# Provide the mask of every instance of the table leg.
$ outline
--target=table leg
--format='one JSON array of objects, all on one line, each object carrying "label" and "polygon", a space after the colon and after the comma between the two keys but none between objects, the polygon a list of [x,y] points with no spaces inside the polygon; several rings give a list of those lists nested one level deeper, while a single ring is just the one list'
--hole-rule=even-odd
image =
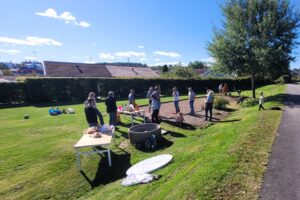
[{"label": "table leg", "polygon": [[108,148],[108,153],[107,151],[108,155],[108,159],[109,165],[111,168],[112,163],[111,165],[111,157],[110,148]]},{"label": "table leg", "polygon": [[77,163],[77,167],[79,171],[81,170],[81,166],[80,153],[79,149],[76,149],[76,153]]}]

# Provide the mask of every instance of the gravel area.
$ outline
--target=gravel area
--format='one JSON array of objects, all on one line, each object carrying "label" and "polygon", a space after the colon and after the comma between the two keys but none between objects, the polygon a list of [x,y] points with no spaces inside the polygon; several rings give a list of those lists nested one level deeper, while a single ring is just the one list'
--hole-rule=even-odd
[{"label": "gravel area", "polygon": [[[180,111],[183,113],[184,117],[184,123],[195,127],[204,127],[211,122],[205,121],[205,112],[203,108],[201,111],[201,105],[203,105],[203,98],[197,98],[194,103],[195,113],[194,115],[187,114],[190,112],[189,101],[187,100],[183,100],[179,102]],[[171,122],[175,122],[176,116],[174,104],[173,102],[168,102],[170,103],[163,103],[161,106],[160,112],[160,116],[164,122],[165,119],[166,120]],[[229,112],[213,109],[213,117],[212,122],[217,122],[228,116]],[[150,118],[150,114],[148,112],[148,107],[144,106],[139,108],[146,111],[146,116]],[[231,97],[226,96],[225,98],[231,102],[229,103],[235,103],[235,99]]]}]

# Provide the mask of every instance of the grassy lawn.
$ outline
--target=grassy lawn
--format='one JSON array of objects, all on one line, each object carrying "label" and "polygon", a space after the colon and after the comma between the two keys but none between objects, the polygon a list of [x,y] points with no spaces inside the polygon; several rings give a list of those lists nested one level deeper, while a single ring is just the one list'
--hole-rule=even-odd
[{"label": "grassy lawn", "polygon": [[[48,115],[48,107],[29,106],[25,107],[0,109],[0,199],[73,199],[77,198],[88,199],[257,199],[268,156],[281,116],[281,111],[266,110],[259,112],[257,107],[244,108],[234,112],[222,122],[216,123],[204,129],[186,130],[171,126],[165,123],[161,124],[164,129],[171,131],[165,138],[164,146],[155,152],[145,152],[136,149],[127,143],[127,131],[129,123],[122,118],[125,124],[117,131],[116,142],[117,146],[113,145],[112,156],[112,168],[107,167],[107,159],[97,155],[82,158],[82,165],[84,176],[77,171],[73,145],[78,141],[87,125],[83,111],[83,104],[64,107],[74,107],[76,115],[64,115],[53,117]],[[162,153],[171,153],[174,157],[174,162],[155,173],[163,175],[161,179],[149,184],[126,187],[121,186],[121,181],[127,169],[133,164],[141,160]],[[282,96],[285,86],[272,85],[257,89],[257,92],[264,91],[264,95],[270,99],[265,103],[266,108],[276,105],[281,105]],[[147,99],[138,100],[138,105],[147,104]],[[105,109],[102,103],[97,105],[104,114]],[[29,120],[24,120],[23,116],[27,113],[31,116]],[[163,98],[163,101],[169,101],[171,98]],[[126,104],[127,100],[117,104]],[[122,143],[122,148],[116,147]],[[104,122],[108,122],[107,115]]]}]

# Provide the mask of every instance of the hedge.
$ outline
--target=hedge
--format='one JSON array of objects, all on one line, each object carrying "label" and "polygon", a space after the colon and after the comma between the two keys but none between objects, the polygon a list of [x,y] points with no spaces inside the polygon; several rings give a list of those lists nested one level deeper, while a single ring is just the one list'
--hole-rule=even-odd
[{"label": "hedge", "polygon": [[[182,95],[186,95],[188,92],[187,88],[192,87],[197,94],[206,92],[206,88],[210,88],[216,92],[220,83],[227,83],[230,91],[237,90],[243,90],[250,89],[251,85],[250,79],[246,78],[232,80],[234,79],[199,79],[195,80],[177,79],[129,79],[89,78],[28,78],[22,83],[0,83],[0,103],[8,104],[11,103],[30,103],[53,102],[77,102],[85,100],[90,91],[94,91],[97,96],[105,97],[109,91],[114,91],[117,98],[127,98],[130,89],[134,89],[137,97],[145,97],[150,86],[160,85],[162,94],[171,95],[171,91],[172,87],[176,86]],[[255,84],[258,86],[272,83],[268,80],[258,80]]]},{"label": "hedge", "polygon": [[0,103],[7,104],[13,104],[11,103],[17,104],[25,102],[25,92],[24,88],[25,84],[23,83],[0,83]]}]

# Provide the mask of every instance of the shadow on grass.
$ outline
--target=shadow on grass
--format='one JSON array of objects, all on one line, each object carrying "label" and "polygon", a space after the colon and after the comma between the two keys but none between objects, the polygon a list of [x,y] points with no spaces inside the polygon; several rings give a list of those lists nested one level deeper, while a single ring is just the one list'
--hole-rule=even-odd
[{"label": "shadow on grass", "polygon": [[[205,119],[206,118],[205,114],[194,114],[193,116],[198,118],[202,118]],[[215,121],[221,120],[220,119],[213,116],[217,116],[221,114],[213,114],[212,118],[214,122]]]},{"label": "shadow on grass", "polygon": [[237,111],[235,110],[237,109],[228,108],[223,108],[222,111],[231,112]]},{"label": "shadow on grass", "polygon": [[138,149],[140,151],[147,153],[152,153],[153,151],[162,150],[169,147],[173,145],[173,142],[168,140],[163,137],[161,139],[157,141],[157,148],[153,150],[149,149],[146,149],[144,145],[144,144],[137,145],[135,146],[137,150]]},{"label": "shadow on grass", "polygon": [[172,137],[178,137],[180,138],[187,137],[183,134],[171,131],[169,131],[164,135],[170,135]]},{"label": "shadow on grass", "polygon": [[216,121],[214,122],[221,123],[234,122],[241,121],[241,119],[230,119],[232,120],[228,120]]},{"label": "shadow on grass", "polygon": [[90,185],[92,189],[93,188],[96,187],[100,185],[104,185],[115,181],[120,179],[126,176],[126,171],[131,167],[130,160],[131,155],[127,152],[119,148],[122,152],[121,154],[117,154],[112,151],[111,152],[112,165],[110,168],[108,164],[107,154],[105,154],[105,156],[101,154],[100,156],[102,157],[99,163],[97,171],[95,176],[93,180],[92,180],[86,175],[84,171],[80,171],[81,174],[86,180]]},{"label": "shadow on grass", "polygon": [[184,129],[189,130],[193,130],[197,129],[193,126],[189,124],[183,122],[180,127],[179,124],[178,126],[174,118],[171,118],[161,117],[161,122],[163,122],[170,125]]}]

